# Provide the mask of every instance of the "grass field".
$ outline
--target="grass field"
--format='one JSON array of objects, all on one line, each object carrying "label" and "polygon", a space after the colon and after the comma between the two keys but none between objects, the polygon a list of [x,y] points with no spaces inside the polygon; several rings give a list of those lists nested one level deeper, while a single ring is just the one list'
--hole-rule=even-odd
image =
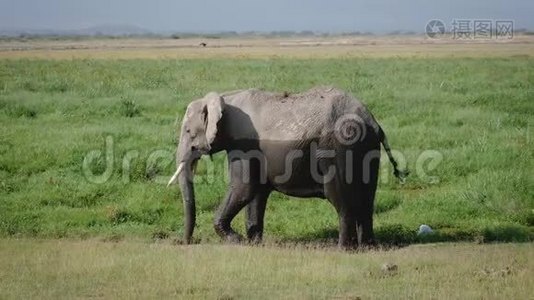
[{"label": "grass field", "polygon": [[[252,87],[297,93],[316,85],[334,85],[355,95],[368,105],[387,133],[391,146],[405,159],[412,174],[403,186],[393,179],[388,163],[382,165],[376,204],[375,229],[378,241],[385,244],[411,244],[443,241],[510,242],[531,242],[534,238],[534,147],[533,140],[534,62],[528,45],[516,51],[492,53],[491,43],[474,58],[469,44],[450,55],[423,55],[371,57],[352,55],[331,58],[253,56],[233,59],[209,55],[201,59],[75,59],[60,55],[51,61],[21,50],[26,60],[0,52],[0,65],[0,238],[0,280],[6,297],[37,296],[40,290],[48,297],[124,296],[128,293],[174,295],[220,295],[230,298],[250,295],[243,286],[273,288],[272,292],[293,297],[336,294],[342,297],[402,295],[417,298],[476,296],[483,298],[526,298],[532,271],[532,244],[480,245],[414,245],[394,251],[359,254],[340,253],[332,250],[337,234],[337,217],[332,206],[322,199],[301,200],[273,193],[267,206],[265,235],[268,245],[284,245],[280,247],[221,246],[212,227],[213,214],[226,190],[224,154],[215,155],[213,173],[206,161],[200,163],[197,179],[197,226],[194,237],[203,245],[178,247],[182,234],[182,206],[178,187],[166,188],[165,183],[174,170],[173,154],[176,141],[176,127],[188,102],[211,91],[225,91]],[[383,259],[399,259],[399,276],[383,278],[376,273]],[[181,270],[192,270],[205,259],[213,259],[182,286],[172,285],[184,276]],[[416,235],[419,224],[429,224],[436,232],[423,238]],[[266,260],[267,267],[248,277],[247,270],[254,268],[258,257]],[[84,159],[99,152],[112,154],[98,157],[84,167]],[[296,243],[328,249],[287,249]],[[110,176],[100,184],[86,172]],[[239,215],[233,226],[243,233],[243,216]],[[511,276],[493,276],[511,264]],[[442,160],[422,160],[429,151]],[[210,278],[211,287],[200,284],[201,278]],[[495,270],[477,276],[486,265]],[[433,290],[422,286],[429,277]],[[332,281],[318,287],[328,275]],[[35,282],[34,288],[20,289]]]},{"label": "grass field", "polygon": [[470,245],[466,244],[431,245],[417,245],[390,251],[374,251],[355,254],[326,249],[314,249],[299,247],[255,247],[210,245],[178,246],[159,243],[123,242],[115,243],[92,241],[17,240],[9,239],[0,243],[0,298],[37,298],[41,299],[76,298],[162,298],[235,299],[471,299],[531,299],[534,273],[534,250],[531,244]]}]

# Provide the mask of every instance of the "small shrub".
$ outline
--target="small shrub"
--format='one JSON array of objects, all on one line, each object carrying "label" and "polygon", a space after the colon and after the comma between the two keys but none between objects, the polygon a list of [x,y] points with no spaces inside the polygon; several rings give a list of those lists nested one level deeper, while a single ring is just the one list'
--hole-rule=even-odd
[{"label": "small shrub", "polygon": [[128,117],[130,118],[141,115],[141,111],[140,107],[132,100],[124,99],[121,102],[120,111],[122,116]]},{"label": "small shrub", "polygon": [[121,241],[125,238],[124,234],[118,233],[113,233],[107,236],[102,239],[105,242],[114,242],[116,243]]},{"label": "small shrub", "polygon": [[15,106],[7,106],[6,109],[6,114],[11,117],[17,118],[22,117],[30,118],[31,119],[36,117],[38,112],[34,109],[23,106],[17,105],[13,105]]},{"label": "small shrub", "polygon": [[382,199],[378,199],[380,200],[375,202],[375,207],[374,212],[377,214],[383,213],[391,210],[394,209],[400,205],[401,201],[398,197],[385,197]]},{"label": "small shrub", "polygon": [[169,234],[167,231],[163,230],[158,230],[152,233],[152,239],[156,241],[159,240],[161,240],[168,239],[170,235]]},{"label": "small shrub", "polygon": [[133,219],[133,217],[129,212],[124,209],[122,209],[115,207],[108,207],[106,214],[107,218],[111,223],[115,225],[127,222]]},{"label": "small shrub", "polygon": [[157,176],[161,173],[159,166],[152,164],[148,166],[147,166],[145,174],[145,179],[150,180],[154,179]]},{"label": "small shrub", "polygon": [[491,242],[495,241],[506,242],[531,242],[534,238],[534,232],[530,228],[526,228],[522,226],[516,225],[503,225],[489,228],[485,228],[482,233],[484,237],[484,242]]},{"label": "small shrub", "polygon": [[377,240],[382,243],[389,244],[397,245],[404,244],[409,244],[415,241],[417,236],[415,230],[411,229],[400,224],[393,224],[391,225],[386,225],[378,228],[375,233]]},{"label": "small shrub", "polygon": [[164,212],[164,208],[145,208],[147,209],[143,209],[136,214],[136,219],[135,219],[137,222],[151,225],[154,224],[160,219]]}]

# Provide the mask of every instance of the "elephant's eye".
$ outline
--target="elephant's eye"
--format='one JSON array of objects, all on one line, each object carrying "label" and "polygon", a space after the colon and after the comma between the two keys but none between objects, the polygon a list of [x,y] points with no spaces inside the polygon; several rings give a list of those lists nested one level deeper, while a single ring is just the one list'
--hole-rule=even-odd
[{"label": "elephant's eye", "polygon": [[196,137],[196,133],[192,133],[190,129],[188,129],[190,128],[186,129],[186,133],[190,135],[189,136],[192,138],[195,138]]}]

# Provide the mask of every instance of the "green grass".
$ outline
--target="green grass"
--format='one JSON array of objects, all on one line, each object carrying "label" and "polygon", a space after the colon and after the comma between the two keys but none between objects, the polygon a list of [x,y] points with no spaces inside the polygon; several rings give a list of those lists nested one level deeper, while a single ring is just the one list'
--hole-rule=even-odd
[{"label": "green grass", "polygon": [[[162,182],[174,172],[173,153],[175,148],[177,116],[181,118],[188,102],[211,91],[224,91],[253,87],[279,91],[300,92],[316,85],[332,84],[353,93],[365,102],[385,129],[392,147],[404,154],[412,174],[404,186],[394,181],[387,163],[380,169],[387,180],[382,180],[377,194],[375,228],[379,241],[399,243],[470,240],[483,241],[532,241],[534,237],[534,149],[532,117],[534,113],[534,61],[527,57],[513,58],[413,58],[294,60],[288,59],[244,60],[205,59],[201,60],[0,60],[0,236],[57,237],[103,237],[117,240],[123,237],[160,238],[180,238],[182,234],[182,207],[178,187],[166,188]],[[266,240],[278,242],[320,242],[336,238],[337,218],[332,206],[323,200],[296,200],[280,194],[272,194],[266,213]],[[198,225],[194,236],[204,242],[218,240],[212,228],[213,214],[225,193],[224,154],[215,156],[215,182],[196,184]],[[113,169],[110,179],[101,184],[89,182],[83,175],[82,162],[91,150],[104,151],[107,136],[113,139]],[[416,176],[417,159],[424,150],[436,150],[444,156],[436,169],[427,172],[438,180]],[[436,234],[423,238],[416,237],[417,228],[422,222],[436,229]],[[89,167],[96,173],[104,172],[106,164],[105,158],[93,162]],[[129,176],[125,178],[122,171],[124,157],[132,157]],[[233,225],[243,232],[243,216],[239,216]],[[208,172],[203,162],[199,167],[200,178]],[[428,170],[428,162],[422,167]]]},{"label": "green grass", "polygon": [[[113,243],[90,240],[82,241],[23,239],[3,239],[0,244],[0,299],[61,299],[98,298],[102,299],[129,298],[262,299],[494,299],[529,299],[532,295],[532,279],[534,275],[534,251],[532,244],[498,244],[482,245],[466,244],[416,245],[389,251],[371,251],[356,254],[329,249],[297,247],[257,247],[204,244],[189,246],[178,246],[167,243],[148,243],[129,241]],[[385,263],[398,268],[383,269]]]}]

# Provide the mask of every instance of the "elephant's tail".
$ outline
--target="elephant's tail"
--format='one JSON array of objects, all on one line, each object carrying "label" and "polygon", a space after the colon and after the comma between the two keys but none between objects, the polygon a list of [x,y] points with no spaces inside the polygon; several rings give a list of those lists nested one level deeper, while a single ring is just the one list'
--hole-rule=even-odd
[{"label": "elephant's tail", "polygon": [[398,164],[396,160],[394,158],[391,152],[391,149],[387,140],[387,138],[384,132],[380,126],[379,124],[378,126],[378,135],[379,139],[383,146],[394,169],[394,175],[402,182],[404,182],[406,177],[409,175],[409,171],[407,169],[403,171],[398,170]]}]

